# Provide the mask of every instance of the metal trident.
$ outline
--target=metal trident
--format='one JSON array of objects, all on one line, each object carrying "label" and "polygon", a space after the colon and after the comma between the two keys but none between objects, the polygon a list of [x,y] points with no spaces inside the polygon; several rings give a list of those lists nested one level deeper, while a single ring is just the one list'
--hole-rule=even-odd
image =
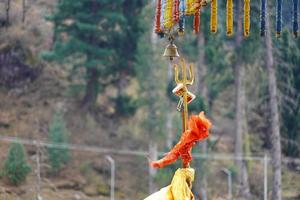
[{"label": "metal trident", "polygon": [[[175,76],[175,82],[178,84],[182,84],[183,86],[183,91],[182,98],[183,102],[182,119],[183,132],[185,132],[187,130],[188,126],[187,121],[188,123],[188,111],[187,92],[188,92],[187,85],[191,85],[193,84],[195,75],[194,76],[193,66],[191,63],[189,66],[189,77],[187,77],[187,69],[186,64],[184,59],[180,59],[180,62],[182,74],[183,75],[179,76],[179,67],[176,63],[174,66]],[[183,167],[187,167],[189,166],[185,166]],[[180,78],[181,76],[181,80]]]},{"label": "metal trident", "polygon": [[184,58],[180,59],[181,68],[182,72],[181,81],[179,78],[179,68],[177,64],[174,65],[175,75],[175,82],[178,84],[183,84],[184,86],[188,85],[192,85],[194,81],[194,77],[193,66],[191,63],[189,66],[189,79],[187,76],[187,72],[186,74],[187,69],[186,64]]}]

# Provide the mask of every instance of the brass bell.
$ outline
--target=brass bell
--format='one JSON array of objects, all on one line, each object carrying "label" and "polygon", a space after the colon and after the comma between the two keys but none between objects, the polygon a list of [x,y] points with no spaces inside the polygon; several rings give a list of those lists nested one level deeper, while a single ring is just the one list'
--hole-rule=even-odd
[{"label": "brass bell", "polygon": [[165,57],[169,57],[171,61],[172,60],[173,60],[174,57],[180,57],[178,52],[177,47],[175,44],[171,43],[169,44],[168,44],[164,52],[163,56]]}]

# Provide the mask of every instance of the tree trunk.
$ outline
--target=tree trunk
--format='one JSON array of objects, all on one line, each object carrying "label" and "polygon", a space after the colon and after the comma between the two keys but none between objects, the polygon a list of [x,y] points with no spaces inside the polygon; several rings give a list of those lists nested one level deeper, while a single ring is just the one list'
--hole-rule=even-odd
[{"label": "tree trunk", "polygon": [[269,100],[269,104],[271,113],[270,117],[271,123],[271,138],[272,148],[271,155],[272,153],[273,176],[272,200],[282,200],[281,193],[281,151],[280,134],[279,113],[278,109],[277,92],[277,85],[275,69],[274,60],[272,52],[272,41],[271,37],[270,28],[269,18],[267,17],[266,21],[268,29],[267,28],[266,41],[267,58],[266,62],[268,74],[268,82]]},{"label": "tree trunk", "polygon": [[25,23],[26,13],[26,0],[22,0],[22,23],[24,24]]},{"label": "tree trunk", "polygon": [[[242,158],[244,154],[243,143],[243,135],[245,131],[245,125],[244,127],[245,119],[245,106],[246,102],[245,91],[245,85],[244,81],[245,73],[245,69],[242,62],[238,57],[235,66],[235,78],[236,96],[235,103],[236,107],[235,124],[235,157],[238,158]],[[247,198],[250,197],[250,191],[249,187],[247,170],[245,162],[241,159],[237,159],[235,162],[238,169],[238,174],[237,178],[239,186],[239,196]],[[241,3],[239,0],[237,3],[237,28],[236,39],[235,43],[237,49],[239,49],[241,45],[242,39],[242,28],[241,7]]]},{"label": "tree trunk", "polygon": [[197,40],[198,50],[198,66],[197,71],[198,77],[197,75],[198,81],[196,78],[195,82],[196,80],[197,91],[198,89],[200,93],[206,105],[207,105],[208,101],[209,101],[208,96],[208,91],[207,86],[205,82],[205,77],[207,73],[207,69],[205,63],[205,54],[204,47],[205,43],[204,36],[200,30]]},{"label": "tree trunk", "polygon": [[[200,94],[203,99],[205,105],[208,105],[208,91],[207,86],[205,82],[205,78],[207,71],[205,63],[205,55],[204,48],[205,42],[203,32],[200,30],[199,34],[197,38],[198,52],[198,66],[196,70],[195,70],[197,74],[197,79],[195,79],[196,84],[196,91]],[[207,194],[207,178],[205,170],[207,160],[202,160],[202,164],[197,161],[196,160],[197,169],[198,167],[203,170],[198,177],[200,177],[195,180],[195,185],[199,191],[195,191],[202,197],[199,199],[203,200],[207,200],[208,199]],[[207,154],[207,144],[206,140],[204,141],[199,143],[199,146],[201,150],[202,154]]]},{"label": "tree trunk", "polygon": [[[149,187],[148,192],[149,190],[149,194],[151,194],[155,192],[157,190],[156,185],[154,181],[155,176],[156,176],[157,171],[154,167],[153,169],[149,164],[149,184],[148,182]],[[150,160],[157,160],[158,156],[157,148],[157,144],[152,141],[150,141],[149,144],[149,150]]]},{"label": "tree trunk", "polygon": [[10,23],[9,13],[10,11],[10,7],[11,3],[10,5],[10,0],[7,0],[6,5],[6,27],[8,27]]},{"label": "tree trunk", "polygon": [[[171,149],[173,145],[173,137],[174,137],[172,129],[172,125],[173,113],[171,109],[172,109],[172,103],[168,98],[167,102],[169,111],[166,113],[166,135],[167,133],[166,141],[166,145],[167,149]],[[173,67],[170,63],[169,65],[168,72],[167,83],[171,83],[169,82],[172,81],[173,76],[172,75],[172,71]]]},{"label": "tree trunk", "polygon": [[97,100],[98,92],[98,83],[99,73],[97,69],[95,68],[91,68],[87,69],[87,78],[86,93],[83,99],[82,103],[82,107],[87,109],[94,108],[95,105]]}]

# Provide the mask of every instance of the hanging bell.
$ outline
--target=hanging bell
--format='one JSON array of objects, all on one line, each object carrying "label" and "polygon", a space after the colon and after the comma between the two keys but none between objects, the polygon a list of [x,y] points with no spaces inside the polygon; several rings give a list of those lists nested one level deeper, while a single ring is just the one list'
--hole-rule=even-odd
[{"label": "hanging bell", "polygon": [[172,60],[173,60],[174,57],[180,57],[177,49],[176,45],[172,43],[168,44],[164,52],[163,56],[165,57],[169,57],[171,61]]}]

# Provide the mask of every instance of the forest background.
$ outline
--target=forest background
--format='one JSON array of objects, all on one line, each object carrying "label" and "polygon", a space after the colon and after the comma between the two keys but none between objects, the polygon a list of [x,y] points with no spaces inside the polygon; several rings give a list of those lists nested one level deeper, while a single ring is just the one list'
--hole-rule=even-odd
[{"label": "forest background", "polygon": [[[68,143],[128,151],[152,151],[167,152],[178,140],[181,133],[181,120],[176,108],[178,100],[171,92],[175,85],[173,78],[173,67],[162,55],[167,42],[153,34],[155,2],[136,0],[86,0],[82,1],[66,0],[0,0],[0,136],[19,138],[19,142],[8,144],[1,140],[1,184],[0,199],[31,199],[37,194],[46,199],[108,199],[110,186],[108,164],[103,154],[20,145],[21,139],[46,141],[52,143]],[[192,18],[187,20],[185,35],[176,41],[180,55],[195,66],[196,81],[191,90],[198,97],[190,106],[190,111],[194,114],[204,110],[214,125],[209,139],[194,147],[194,152],[203,155],[231,155],[235,157],[269,157],[268,184],[268,196],[273,199],[300,199],[300,192],[300,122],[300,39],[292,37],[292,3],[283,2],[283,31],[280,38],[275,38],[275,1],[270,0],[268,6],[269,21],[265,37],[260,37],[260,1],[251,2],[251,33],[247,39],[242,36],[243,2],[234,1],[234,36],[226,37],[226,3],[219,1],[219,21],[217,34],[210,33],[210,5],[203,8],[199,35],[192,34]],[[257,161],[196,159],[192,164],[198,175],[193,189],[197,199],[227,199],[227,181],[222,169],[228,169],[233,175],[233,198],[244,199],[263,199],[263,164]],[[180,164],[156,171],[149,170],[147,156],[111,154],[116,162],[116,199],[143,199],[151,192],[168,184],[175,170]],[[40,171],[37,179],[36,168]],[[36,165],[36,157],[41,157]]]}]

